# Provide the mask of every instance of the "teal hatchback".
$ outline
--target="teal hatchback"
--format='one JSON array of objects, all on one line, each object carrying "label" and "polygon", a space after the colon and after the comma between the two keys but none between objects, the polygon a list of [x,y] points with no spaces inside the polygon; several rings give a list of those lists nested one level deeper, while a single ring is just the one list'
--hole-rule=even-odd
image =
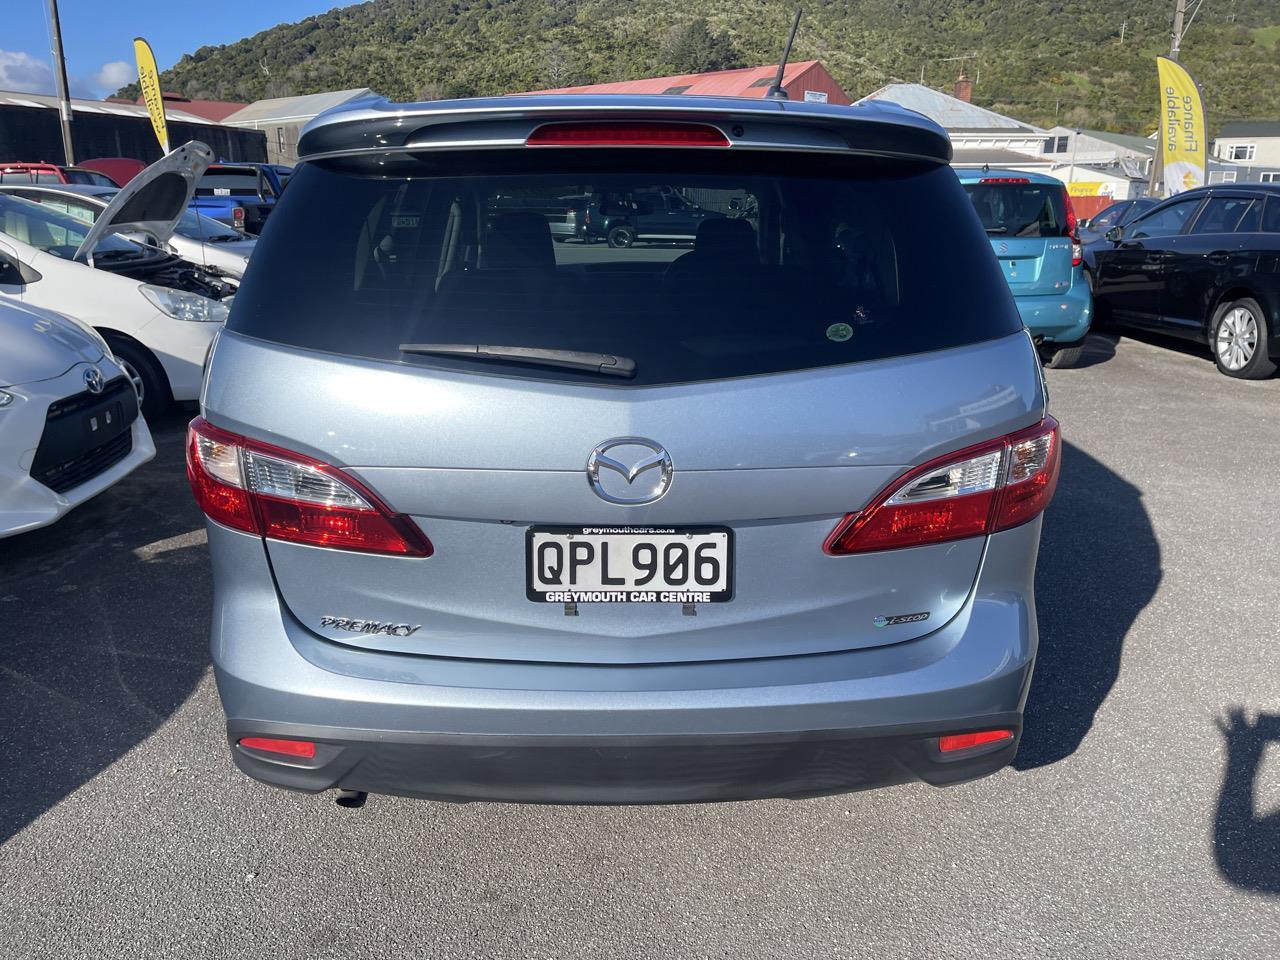
[{"label": "teal hatchback", "polygon": [[1082,270],[1082,248],[1077,235],[1077,223],[1065,185],[1059,180],[1045,175],[1016,171],[962,170],[956,171],[991,242],[1024,324],[1029,329],[1045,363],[1051,367],[1070,367],[1079,363],[1093,310],[1091,292]]}]

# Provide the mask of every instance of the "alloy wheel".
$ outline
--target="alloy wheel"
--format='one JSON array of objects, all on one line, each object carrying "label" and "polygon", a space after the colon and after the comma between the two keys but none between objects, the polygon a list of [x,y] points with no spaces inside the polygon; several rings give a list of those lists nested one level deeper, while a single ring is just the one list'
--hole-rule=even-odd
[{"label": "alloy wheel", "polygon": [[1253,357],[1258,344],[1258,322],[1250,310],[1241,306],[1235,306],[1223,316],[1218,325],[1215,346],[1219,359],[1223,366],[1232,371],[1238,371],[1245,367]]}]

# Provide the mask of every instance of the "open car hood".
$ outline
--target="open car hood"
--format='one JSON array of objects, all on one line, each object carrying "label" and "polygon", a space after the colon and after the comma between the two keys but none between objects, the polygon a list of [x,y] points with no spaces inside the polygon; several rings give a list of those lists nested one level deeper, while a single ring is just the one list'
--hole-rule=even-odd
[{"label": "open car hood", "polygon": [[74,259],[86,263],[102,238],[109,233],[147,232],[162,244],[169,239],[190,202],[197,182],[214,158],[210,147],[200,141],[191,141],[177,148],[139,173],[123,187],[97,219],[77,250]]}]

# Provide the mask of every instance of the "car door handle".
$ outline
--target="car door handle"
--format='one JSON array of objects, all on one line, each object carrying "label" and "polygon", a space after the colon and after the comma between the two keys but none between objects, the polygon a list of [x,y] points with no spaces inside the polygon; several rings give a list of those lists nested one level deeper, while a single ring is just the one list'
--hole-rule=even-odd
[{"label": "car door handle", "polygon": [[1217,251],[1208,254],[1206,258],[1209,263],[1216,265],[1225,265],[1230,260],[1230,253],[1223,251]]}]

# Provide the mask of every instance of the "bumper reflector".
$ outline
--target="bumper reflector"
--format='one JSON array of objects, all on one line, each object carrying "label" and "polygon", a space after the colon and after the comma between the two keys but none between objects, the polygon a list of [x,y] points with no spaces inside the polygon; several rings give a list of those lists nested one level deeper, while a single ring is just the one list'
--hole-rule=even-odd
[{"label": "bumper reflector", "polygon": [[247,737],[239,740],[239,745],[246,748],[279,754],[294,757],[313,759],[316,751],[315,742],[272,738]]},{"label": "bumper reflector", "polygon": [[1007,740],[1013,740],[1013,731],[1006,729],[998,729],[971,733],[942,736],[938,740],[939,749],[943,754]]}]

